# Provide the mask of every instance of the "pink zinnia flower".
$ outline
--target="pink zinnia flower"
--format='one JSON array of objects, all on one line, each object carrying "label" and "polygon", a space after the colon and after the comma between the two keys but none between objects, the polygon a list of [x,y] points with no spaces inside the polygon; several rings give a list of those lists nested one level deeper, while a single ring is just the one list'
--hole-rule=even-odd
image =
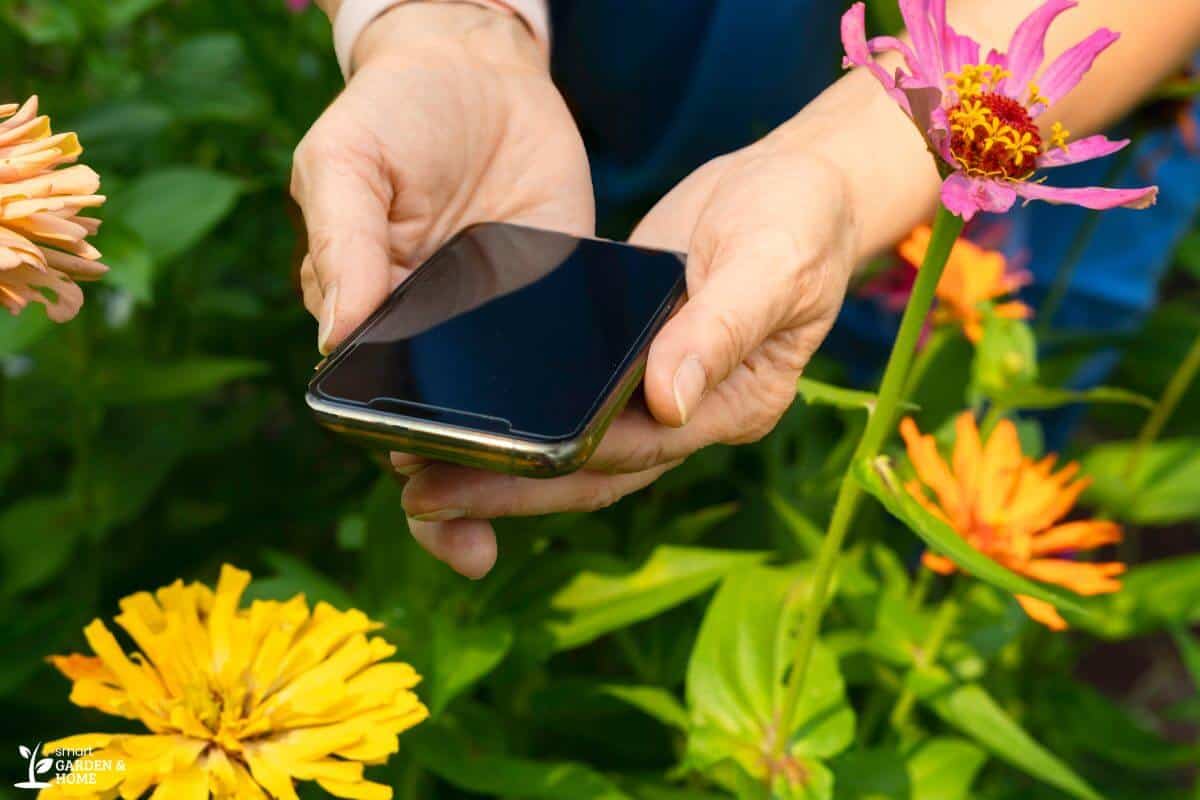
[{"label": "pink zinnia flower", "polygon": [[98,194],[99,176],[86,165],[58,167],[74,163],[83,151],[75,133],[52,135],[49,118],[39,115],[36,96],[21,104],[0,105],[0,306],[16,314],[32,301],[44,304],[48,317],[59,323],[75,317],[84,299],[76,281],[98,279],[108,268],[96,261],[101,255],[85,238],[98,230],[101,221],[78,215],[84,209],[101,205],[106,198]]},{"label": "pink zinnia flower", "polygon": [[[1037,170],[1068,165],[1110,155],[1129,144],[1129,140],[1113,141],[1097,134],[1068,144],[1069,133],[1056,121],[1046,143],[1035,120],[1076,86],[1099,54],[1119,38],[1117,33],[1106,29],[1096,31],[1042,69],[1046,31],[1056,16],[1078,4],[1073,0],[1047,0],[1018,26],[1005,54],[992,50],[982,59],[979,42],[959,34],[946,21],[946,0],[900,0],[900,8],[913,45],[887,35],[866,40],[864,3],[856,2],[842,18],[842,37],[846,55],[844,66],[866,66],[921,130],[944,175],[941,196],[945,208],[969,221],[978,211],[1005,212],[1018,198],[1076,205],[1098,210],[1120,207],[1145,208],[1155,203],[1157,187],[1131,189],[1050,187],[1033,178]],[[898,50],[909,69],[890,74],[874,60],[873,54]]]}]

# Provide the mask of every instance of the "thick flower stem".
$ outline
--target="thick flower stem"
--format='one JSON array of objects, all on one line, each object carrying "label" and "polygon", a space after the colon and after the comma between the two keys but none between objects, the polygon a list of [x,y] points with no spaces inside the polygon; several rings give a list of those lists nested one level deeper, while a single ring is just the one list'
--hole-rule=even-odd
[{"label": "thick flower stem", "polygon": [[[875,408],[871,412],[862,436],[855,450],[852,465],[877,454],[894,428],[898,409],[904,393],[918,342],[933,301],[936,287],[945,268],[952,247],[963,227],[963,220],[939,206],[928,248],[918,273],[884,372]],[[829,526],[816,558],[809,604],[796,639],[795,656],[785,692],[780,718],[784,730],[790,732],[828,599],[838,557],[861,498],[862,491],[851,470],[847,470],[840,485]],[[786,736],[779,736],[777,743],[777,755],[782,755],[787,747]]]},{"label": "thick flower stem", "polygon": [[1187,354],[1180,363],[1140,431],[1125,467],[1124,476],[1127,485],[1134,486],[1137,473],[1147,450],[1157,439],[1200,370],[1200,335],[1198,335]]}]

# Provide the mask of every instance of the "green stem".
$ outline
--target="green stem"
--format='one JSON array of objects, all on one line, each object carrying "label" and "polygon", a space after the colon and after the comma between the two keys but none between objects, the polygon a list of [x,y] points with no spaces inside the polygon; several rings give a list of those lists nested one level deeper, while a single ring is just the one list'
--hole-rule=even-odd
[{"label": "green stem", "polygon": [[[1090,211],[1077,230],[1065,255],[1059,265],[1049,290],[1038,312],[1037,336],[1040,341],[1051,329],[1054,317],[1057,313],[1068,291],[1075,271],[1082,260],[1097,229],[1103,212],[1097,211]],[[1132,156],[1136,149],[1136,136],[1135,141],[1126,146],[1112,161],[1100,185],[1107,186],[1115,182],[1132,161]]]},{"label": "green stem", "polygon": [[944,327],[939,327],[932,332],[924,347],[916,356],[909,376],[904,394],[906,398],[914,397],[930,367],[949,343],[953,335],[951,329]]},{"label": "green stem", "polygon": [[[935,665],[940,654],[941,649],[958,618],[960,611],[960,605],[957,586],[951,591],[942,602],[934,619],[926,639],[915,660],[913,670],[918,671]],[[894,730],[901,731],[909,718],[917,697],[907,681],[891,714],[891,724]]]},{"label": "green stem", "polygon": [[989,407],[980,425],[980,434],[986,439],[991,433],[999,422],[1005,417],[1007,410],[1005,407],[993,402]]},{"label": "green stem", "polygon": [[1157,439],[1200,370],[1200,335],[1198,335],[1187,354],[1180,363],[1140,431],[1124,470],[1124,478],[1127,486],[1135,487],[1134,481],[1147,450]]},{"label": "green stem", "polygon": [[[936,287],[944,270],[952,247],[962,229],[963,221],[939,205],[927,252],[918,273],[884,372],[875,407],[869,416],[862,436],[854,453],[852,464],[877,455],[894,427],[898,408],[907,383],[917,344],[933,301]],[[782,730],[790,732],[829,596],[838,557],[861,498],[862,489],[848,468],[842,479],[827,532],[816,558],[808,610],[803,616],[795,647],[795,656],[785,692],[780,718]],[[784,756],[787,745],[787,735],[780,735],[776,744],[776,756]]]}]

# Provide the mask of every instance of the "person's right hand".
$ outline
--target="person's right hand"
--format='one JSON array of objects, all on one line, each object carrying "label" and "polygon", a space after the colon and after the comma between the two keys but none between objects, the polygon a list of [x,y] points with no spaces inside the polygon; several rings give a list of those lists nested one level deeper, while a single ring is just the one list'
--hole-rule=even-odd
[{"label": "person's right hand", "polygon": [[402,4],[373,23],[355,48],[357,70],[346,89],[314,125],[296,150],[291,191],[302,209],[308,233],[309,252],[301,271],[305,307],[319,320],[318,347],[326,354],[354,330],[406,275],[458,231],[478,221],[504,221],[590,236],[594,228],[594,204],[587,158],[575,123],[549,76],[544,54],[519,20],[500,12],[464,3],[417,3]]}]

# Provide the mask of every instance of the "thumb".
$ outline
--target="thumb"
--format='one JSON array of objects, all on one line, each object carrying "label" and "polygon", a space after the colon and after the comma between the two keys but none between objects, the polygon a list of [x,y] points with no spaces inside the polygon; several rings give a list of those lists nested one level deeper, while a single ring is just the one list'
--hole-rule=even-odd
[{"label": "thumb", "polygon": [[644,382],[647,404],[652,414],[665,425],[683,426],[694,413],[706,394],[722,382],[785,321],[790,293],[775,280],[775,273],[786,272],[786,255],[772,242],[773,236],[764,240],[753,237],[719,240],[711,250],[695,249],[689,256],[687,268],[689,298],[680,311],[663,328],[651,345]]},{"label": "thumb", "polygon": [[388,240],[388,213],[393,193],[383,170],[368,156],[314,129],[296,150],[291,191],[303,211],[308,234],[309,253],[322,299],[318,335],[318,349],[326,355],[383,302],[391,288]]}]

